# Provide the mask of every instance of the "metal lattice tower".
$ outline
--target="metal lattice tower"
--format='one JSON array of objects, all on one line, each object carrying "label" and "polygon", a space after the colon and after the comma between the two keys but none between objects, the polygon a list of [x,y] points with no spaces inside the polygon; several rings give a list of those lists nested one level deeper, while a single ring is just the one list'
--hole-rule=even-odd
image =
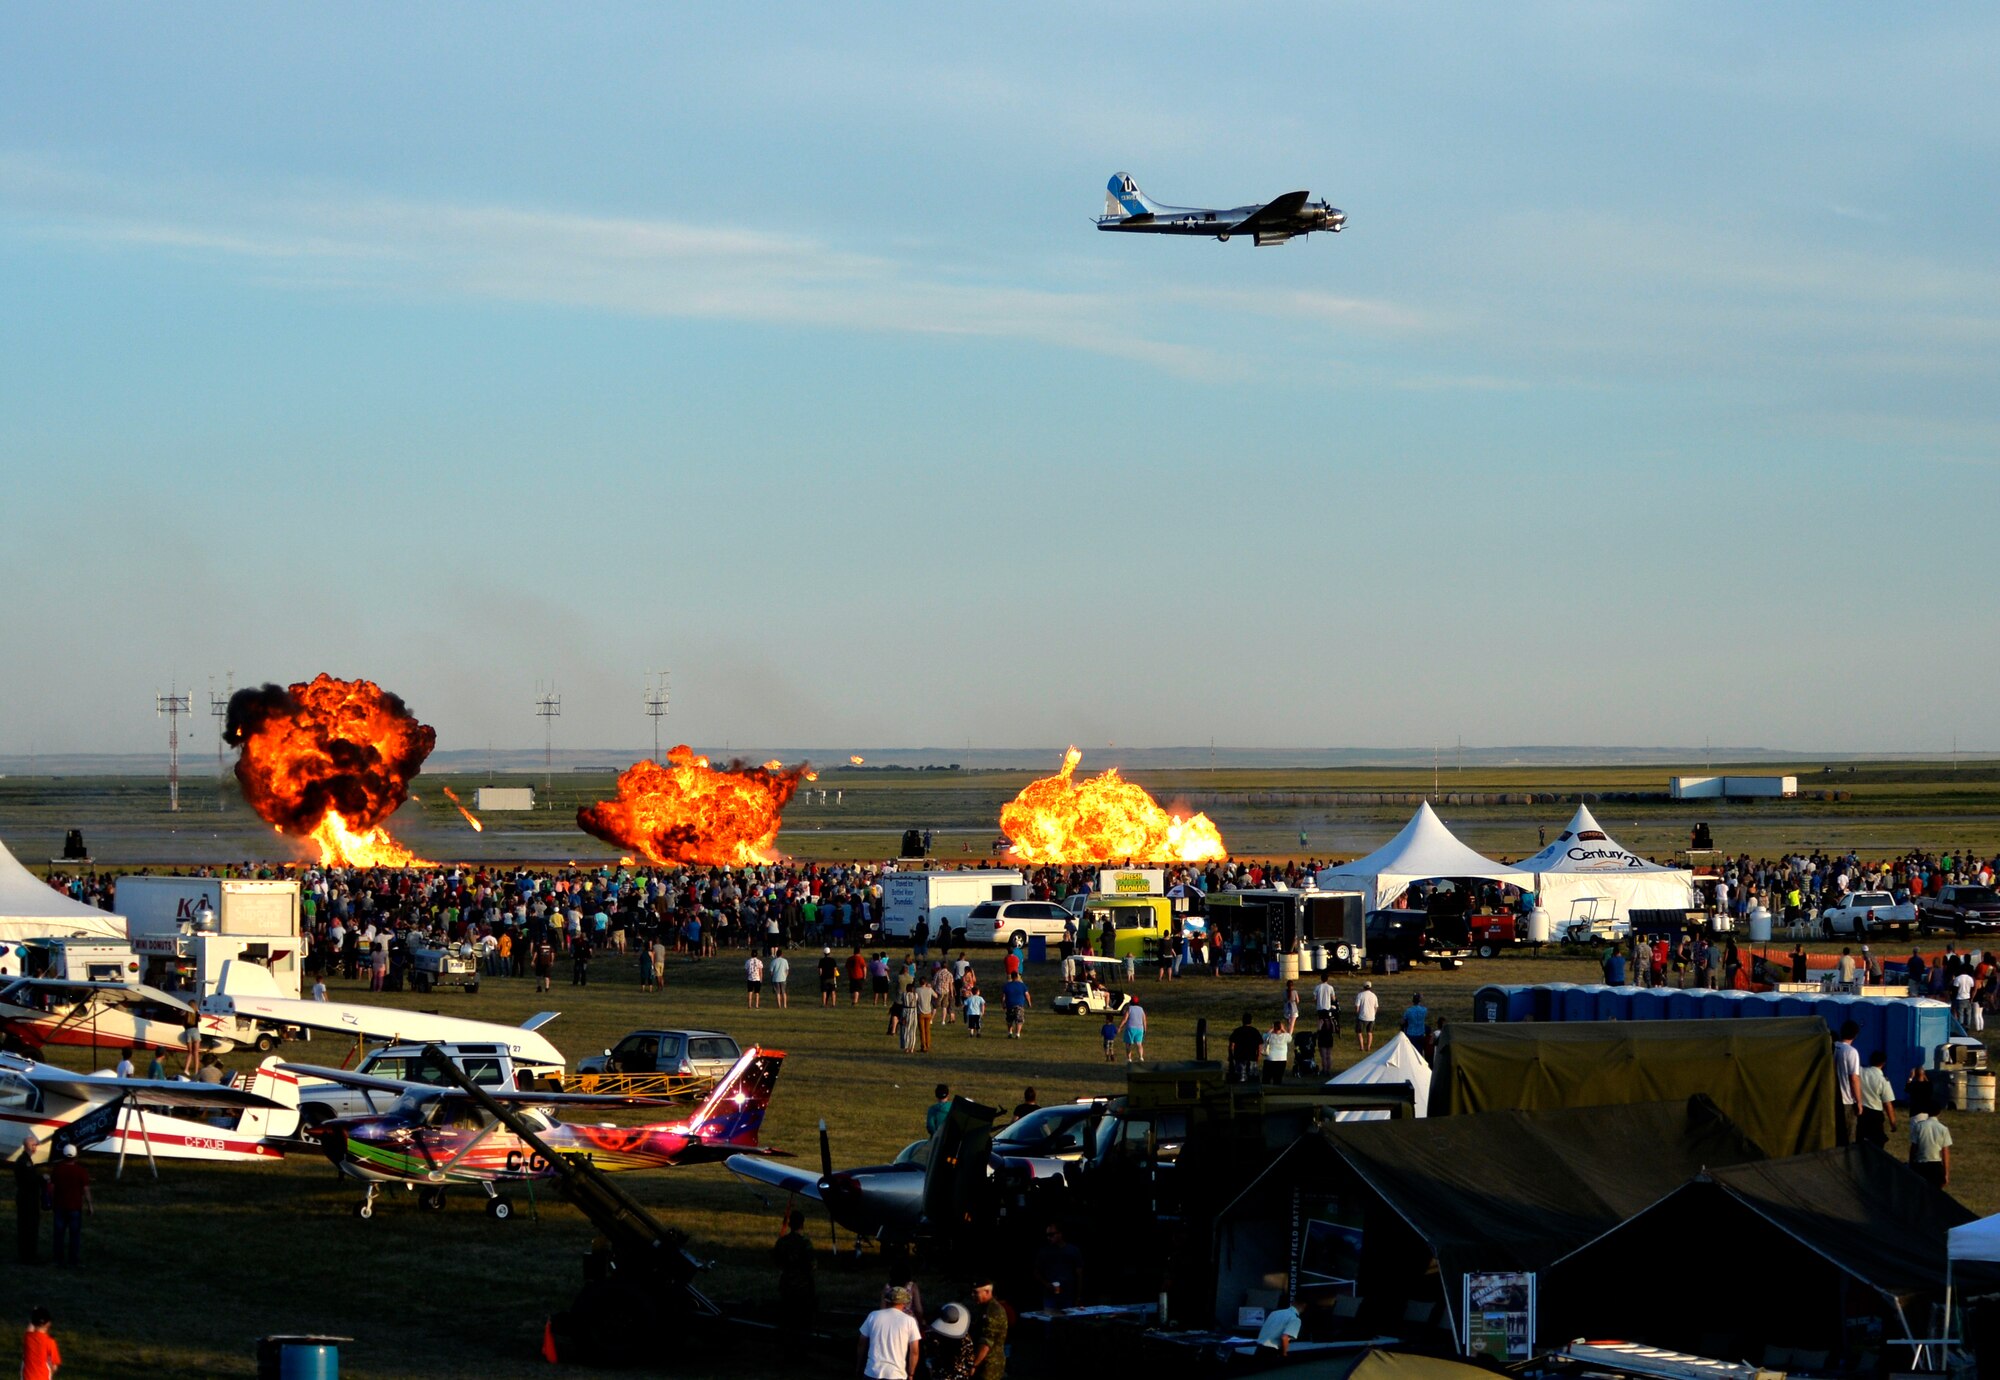
[{"label": "metal lattice tower", "polygon": [[229,702],[233,696],[233,670],[228,673],[224,692],[219,698],[214,691],[211,677],[208,694],[210,712],[214,720],[217,737],[217,773],[218,789],[217,794],[218,812],[224,809],[222,780],[227,775],[226,756],[226,719]]},{"label": "metal lattice tower", "polygon": [[167,695],[156,694],[156,713],[168,720],[168,781],[171,812],[179,812],[178,716],[191,713],[191,694],[178,692],[171,687]]},{"label": "metal lattice tower", "polygon": [[552,758],[553,722],[561,714],[561,697],[552,687],[548,691],[539,693],[536,700],[535,714],[543,719],[545,727],[545,795],[552,793]]},{"label": "metal lattice tower", "polygon": [[660,744],[660,726],[669,709],[669,671],[664,670],[649,673],[649,685],[645,700],[645,709],[653,725],[653,752],[655,762],[661,761]]}]

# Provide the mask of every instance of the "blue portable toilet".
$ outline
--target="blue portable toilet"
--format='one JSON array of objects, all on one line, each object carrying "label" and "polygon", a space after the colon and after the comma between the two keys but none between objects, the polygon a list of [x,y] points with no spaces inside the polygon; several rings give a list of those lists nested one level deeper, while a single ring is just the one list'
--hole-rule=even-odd
[{"label": "blue portable toilet", "polygon": [[1591,1021],[1597,1019],[1597,993],[1604,990],[1601,984],[1578,984],[1561,993],[1561,1019],[1568,1021]]},{"label": "blue portable toilet", "polygon": [[1708,991],[1701,1000],[1700,1015],[1702,1019],[1732,1019],[1742,1015],[1740,997],[1745,994],[1725,991]]},{"label": "blue portable toilet", "polygon": [[1629,998],[1628,1019],[1640,1021],[1659,1021],[1669,1019],[1669,1000],[1671,993],[1668,989],[1648,988],[1634,990]]},{"label": "blue portable toilet", "polygon": [[1700,1019],[1702,1012],[1702,1000],[1695,990],[1677,989],[1668,994],[1668,1011],[1670,1019]]},{"label": "blue portable toilet", "polygon": [[1476,992],[1473,999],[1473,1020],[1480,1023],[1505,1022],[1513,1019],[1511,1012],[1511,996],[1519,989],[1495,984],[1481,987]]},{"label": "blue portable toilet", "polygon": [[1563,994],[1571,990],[1574,984],[1564,983],[1550,983],[1531,988],[1532,1019],[1539,1021],[1558,1021],[1565,1018]]},{"label": "blue portable toilet", "polygon": [[1775,1004],[1775,1015],[1782,1017],[1801,1017],[1817,1015],[1816,998],[1804,994],[1792,993],[1779,994]]},{"label": "blue portable toilet", "polygon": [[1738,1018],[1758,1018],[1774,1016],[1777,1010],[1776,1002],[1772,998],[1771,994],[1738,991],[1724,994],[1736,1000]]}]

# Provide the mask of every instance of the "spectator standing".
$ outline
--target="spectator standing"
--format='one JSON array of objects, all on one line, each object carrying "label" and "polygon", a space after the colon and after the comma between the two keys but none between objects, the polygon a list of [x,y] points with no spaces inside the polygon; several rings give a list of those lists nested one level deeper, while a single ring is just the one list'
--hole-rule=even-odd
[{"label": "spectator standing", "polygon": [[933,1138],[948,1116],[951,1097],[949,1086],[941,1083],[935,1086],[933,1103],[927,1108],[925,1116],[925,1135]]},{"label": "spectator standing", "polygon": [[1292,1037],[1284,1019],[1280,1017],[1261,1038],[1262,1082],[1268,1085],[1282,1084],[1286,1068],[1290,1060]]},{"label": "spectator standing", "polygon": [[1017,974],[1009,978],[1002,988],[1003,1003],[1006,1019],[1008,1038],[1020,1038],[1023,1032],[1026,1010],[1032,999],[1028,987]]},{"label": "spectator standing", "polygon": [[1885,1149],[1889,1132],[1896,1129],[1894,1094],[1885,1072],[1886,1054],[1881,1049],[1871,1053],[1863,1070],[1860,1084],[1861,1108],[1857,1123],[1857,1140]]},{"label": "spectator standing", "polygon": [[1835,1073],[1838,1097],[1837,1144],[1846,1145],[1853,1141],[1858,1110],[1861,1102],[1861,1061],[1853,1043],[1860,1030],[1855,1022],[1847,1021],[1841,1026],[1834,1050]]},{"label": "spectator standing", "polygon": [[975,1319],[974,1374],[977,1380],[1006,1380],[1006,1348],[1009,1325],[1008,1309],[996,1298],[992,1281],[990,1275],[975,1278],[972,1291]]},{"label": "spectator standing", "polygon": [[927,1358],[931,1380],[972,1380],[976,1373],[976,1347],[970,1335],[971,1315],[964,1305],[954,1302],[945,1305],[930,1326]]},{"label": "spectator standing", "polygon": [[915,1376],[922,1331],[909,1312],[911,1297],[908,1288],[896,1287],[890,1291],[887,1304],[869,1314],[860,1327],[856,1353],[862,1375],[873,1380],[911,1380]]},{"label": "spectator standing", "polygon": [[20,1373],[21,1380],[53,1380],[62,1363],[60,1350],[52,1333],[52,1316],[47,1308],[38,1306],[31,1310],[29,1326],[23,1340],[23,1357]]},{"label": "spectator standing", "polygon": [[40,1139],[31,1132],[26,1135],[12,1160],[15,1188],[18,1264],[40,1265],[39,1244],[45,1178],[34,1158],[39,1151]]},{"label": "spectator standing", "polygon": [[1130,1000],[1120,1018],[1118,1030],[1122,1035],[1128,1065],[1134,1062],[1145,1062],[1144,1047],[1146,1032],[1147,1014],[1139,1001],[1135,998]]},{"label": "spectator standing", "polygon": [[777,1007],[781,1009],[788,1009],[788,984],[790,968],[790,961],[780,948],[773,952],[768,964],[768,976]]},{"label": "spectator standing", "polygon": [[1033,1085],[1024,1088],[1023,1099],[1013,1110],[1012,1119],[1018,1121],[1030,1114],[1040,1109],[1037,1091]]},{"label": "spectator standing", "polygon": [[1355,1001],[1355,1013],[1358,1048],[1365,1052],[1373,1049],[1374,1027],[1379,1011],[1379,998],[1372,988],[1372,982],[1365,982]]},{"label": "spectator standing", "polygon": [[911,988],[908,997],[915,1015],[916,1049],[920,1052],[931,1053],[933,1024],[937,997],[935,989],[929,981],[920,981]]},{"label": "spectator standing", "polygon": [[154,1047],[146,1075],[147,1079],[154,1081],[164,1081],[168,1078],[161,1051]]},{"label": "spectator standing", "polygon": [[1428,1046],[1428,1011],[1424,1005],[1421,993],[1415,993],[1401,1017],[1401,1030],[1428,1058],[1430,1054]]},{"label": "spectator standing", "polygon": [[1920,1176],[1940,1190],[1949,1187],[1951,1135],[1948,1129],[1935,1113],[1918,1113],[1912,1116],[1910,1131],[1910,1165]]},{"label": "spectator standing", "polygon": [[1287,980],[1281,1004],[1281,1017],[1287,1034],[1294,1032],[1301,1006],[1296,982]]},{"label": "spectator standing", "polygon": [[54,1219],[53,1258],[58,1266],[80,1267],[82,1218],[86,1210],[94,1212],[88,1172],[80,1161],[75,1144],[64,1144],[60,1160],[50,1172],[51,1196]]},{"label": "spectator standing", "polygon": [[764,962],[754,951],[745,959],[746,995],[746,1007],[753,1009],[760,1007],[764,973]]},{"label": "spectator standing", "polygon": [[986,998],[975,989],[966,994],[962,1004],[968,1035],[977,1038],[982,1034],[983,1013],[986,1005]]},{"label": "spectator standing", "polygon": [[1034,1262],[1034,1274],[1041,1288],[1043,1311],[1053,1313],[1081,1306],[1083,1263],[1081,1249],[1067,1241],[1060,1225],[1051,1222],[1045,1230],[1045,1244],[1038,1250]]},{"label": "spectator standing", "polygon": [[1255,1073],[1262,1046],[1262,1034],[1252,1021],[1251,1013],[1246,1011],[1239,1026],[1232,1031],[1228,1039],[1229,1081],[1246,1084],[1256,1081]]},{"label": "spectator standing", "polygon": [[838,962],[833,956],[831,946],[824,946],[821,958],[818,962],[818,973],[820,988],[820,1001],[823,1008],[831,1008],[837,1004]]},{"label": "spectator standing", "polygon": [[578,938],[573,938],[571,943],[572,965],[572,986],[587,986],[589,970],[592,957],[591,946]]},{"label": "spectator standing", "polygon": [[798,1350],[809,1333],[816,1310],[815,1258],[811,1244],[804,1232],[805,1213],[793,1208],[786,1215],[784,1230],[772,1248],[772,1257],[778,1272],[779,1330],[789,1352]]}]

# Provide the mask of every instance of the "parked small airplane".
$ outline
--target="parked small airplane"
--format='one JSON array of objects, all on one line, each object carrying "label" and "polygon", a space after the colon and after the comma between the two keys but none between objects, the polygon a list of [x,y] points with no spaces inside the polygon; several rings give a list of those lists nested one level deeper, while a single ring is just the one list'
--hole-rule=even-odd
[{"label": "parked small airplane", "polygon": [[181,1048],[187,1017],[198,1014],[204,1049],[224,1053],[235,1046],[235,1032],[219,1016],[199,1015],[189,1003],[157,988],[134,982],[17,978],[0,982],[0,1030],[28,1051],[54,1045],[106,1048]]},{"label": "parked small airplane", "polygon": [[1210,236],[1224,243],[1237,234],[1250,235],[1257,246],[1279,245],[1291,238],[1317,231],[1341,232],[1346,223],[1345,213],[1324,201],[1310,201],[1308,190],[1292,191],[1266,203],[1225,209],[1172,206],[1156,203],[1145,196],[1130,175],[1122,172],[1114,174],[1107,185],[1104,214],[1095,221],[1101,231]]},{"label": "parked small airplane", "polygon": [[564,1068],[567,1060],[539,1030],[560,1013],[538,1012],[518,1027],[391,1007],[306,1000],[284,996],[267,969],[257,964],[231,960],[224,962],[215,994],[202,1001],[205,1033],[210,1019],[218,1021],[217,1031],[230,1038],[246,1040],[273,1029],[297,1028],[390,1044],[432,1042],[447,1044],[499,1043],[518,1061]]},{"label": "parked small airplane", "polygon": [[[340,1172],[367,1185],[356,1215],[371,1218],[380,1185],[393,1182],[424,1190],[421,1202],[426,1210],[441,1210],[448,1183],[475,1184],[487,1195],[487,1211],[498,1220],[511,1216],[511,1202],[500,1193],[501,1185],[556,1178],[556,1169],[521,1138],[456,1088],[405,1082],[308,1065],[286,1064],[284,1070],[383,1095],[394,1103],[378,1113],[328,1120],[310,1130]],[[487,1095],[512,1107],[557,1154],[585,1157],[599,1170],[610,1172],[715,1162],[741,1153],[776,1154],[758,1146],[758,1135],[784,1054],[750,1047],[686,1121],[635,1126],[581,1125],[559,1121],[551,1109],[566,1107],[640,1107],[660,1105],[656,1099],[612,1094],[563,1093],[493,1089]]]},{"label": "parked small airplane", "polygon": [[[287,1107],[284,1076],[277,1074],[268,1060],[247,1090],[189,1081],[165,1081],[76,1072],[9,1054],[0,1054],[0,1159],[14,1159],[31,1133],[39,1142],[32,1159],[41,1163],[67,1145],[122,1154],[133,1149],[167,1157],[236,1160],[267,1158],[279,1153],[267,1138],[286,1134],[296,1121],[296,1087],[291,1086]],[[196,1120],[189,1114],[216,1114],[222,1125]]]}]

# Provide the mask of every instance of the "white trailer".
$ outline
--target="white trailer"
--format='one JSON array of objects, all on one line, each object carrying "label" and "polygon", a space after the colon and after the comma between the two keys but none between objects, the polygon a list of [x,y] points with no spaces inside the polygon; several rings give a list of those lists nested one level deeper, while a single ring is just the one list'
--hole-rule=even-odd
[{"label": "white trailer", "polygon": [[536,807],[533,787],[478,787],[475,792],[475,809],[481,812],[508,812],[531,811]]},{"label": "white trailer", "polygon": [[889,938],[909,939],[919,918],[928,920],[930,935],[938,935],[941,926],[961,929],[972,907],[989,901],[1026,899],[1027,889],[1024,876],[1016,869],[982,869],[978,870],[899,872],[883,876],[882,936]]},{"label": "white trailer", "polygon": [[118,914],[126,917],[129,936],[135,943],[145,936],[192,930],[205,911],[215,916],[213,932],[224,934],[297,937],[300,927],[300,893],[298,881],[174,876],[130,875],[118,878],[115,894]]}]

